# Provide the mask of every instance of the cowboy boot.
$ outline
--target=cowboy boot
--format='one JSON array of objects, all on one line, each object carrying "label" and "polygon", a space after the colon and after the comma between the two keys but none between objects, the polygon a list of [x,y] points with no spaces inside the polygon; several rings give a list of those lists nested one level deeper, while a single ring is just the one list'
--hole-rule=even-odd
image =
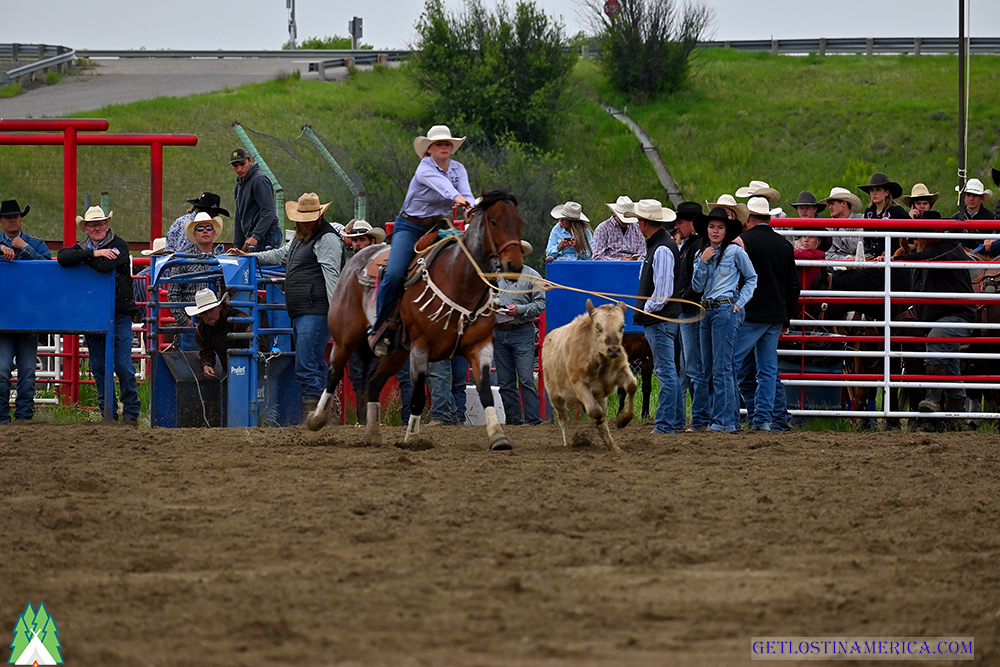
[{"label": "cowboy boot", "polygon": [[[926,388],[924,391],[924,398],[918,403],[918,412],[940,412],[942,399],[943,389],[939,388]],[[918,419],[916,427],[918,431],[925,432],[937,432],[937,425],[934,420],[926,419]],[[944,365],[929,364],[925,366],[925,374],[930,375],[945,375],[946,369]]]},{"label": "cowboy boot", "polygon": [[305,423],[307,418],[318,406],[319,399],[315,397],[302,397],[302,412],[301,423]]},{"label": "cowboy boot", "polygon": [[[946,397],[944,407],[945,412],[965,412],[966,398],[950,398]],[[947,430],[958,431],[965,430],[965,420],[962,418],[945,420]]]}]

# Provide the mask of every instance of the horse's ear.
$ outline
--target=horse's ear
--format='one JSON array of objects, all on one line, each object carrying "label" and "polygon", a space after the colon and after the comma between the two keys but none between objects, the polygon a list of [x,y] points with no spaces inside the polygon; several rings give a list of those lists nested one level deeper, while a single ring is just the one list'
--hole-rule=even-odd
[{"label": "horse's ear", "polygon": [[593,313],[595,309],[592,303],[592,299],[588,299],[586,303],[586,306],[588,315],[593,316]]}]

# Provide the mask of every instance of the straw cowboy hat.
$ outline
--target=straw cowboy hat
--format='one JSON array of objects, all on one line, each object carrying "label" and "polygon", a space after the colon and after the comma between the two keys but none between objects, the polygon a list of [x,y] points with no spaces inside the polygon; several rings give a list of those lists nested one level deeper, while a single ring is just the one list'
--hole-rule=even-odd
[{"label": "straw cowboy hat", "polygon": [[727,235],[732,239],[738,237],[742,232],[742,223],[737,219],[730,219],[726,212],[726,207],[712,207],[708,215],[700,213],[696,216],[693,222],[693,226],[698,236],[704,239],[707,238],[707,229],[709,222],[713,220],[726,222]]},{"label": "straw cowboy hat", "polygon": [[769,205],[769,201],[765,197],[755,196],[748,199],[747,208],[750,214],[758,216],[771,217],[778,215],[781,211],[780,207],[772,209]]},{"label": "straw cowboy hat", "polygon": [[230,216],[229,211],[220,207],[221,199],[219,195],[209,192],[203,192],[198,199],[186,200],[186,202],[203,209],[216,215],[220,215]]},{"label": "straw cowboy hat", "polygon": [[735,194],[738,197],[745,198],[753,196],[763,197],[772,202],[780,200],[780,193],[775,189],[770,187],[766,182],[754,180],[751,180],[749,186],[742,187],[737,190]]},{"label": "straw cowboy hat", "polygon": [[663,207],[660,201],[653,199],[641,199],[635,205],[635,216],[640,219],[657,222],[672,222],[676,220],[676,215],[674,211],[668,208]]},{"label": "straw cowboy hat", "polygon": [[911,189],[911,193],[901,197],[901,201],[907,206],[912,206],[913,200],[929,200],[932,206],[939,199],[939,193],[930,193],[926,185],[922,183],[916,183]]},{"label": "straw cowboy hat", "polygon": [[819,200],[819,202],[826,204],[833,200],[848,202],[851,207],[852,211],[860,211],[863,207],[860,198],[847,189],[840,187],[833,187],[830,192],[829,196],[823,199]]},{"label": "straw cowboy hat", "polygon": [[557,220],[565,219],[576,220],[580,220],[585,222],[589,222],[589,218],[582,213],[582,208],[579,203],[572,201],[568,201],[563,204],[555,206],[550,212],[550,215]]},{"label": "straw cowboy hat", "polygon": [[824,203],[818,202],[814,194],[809,191],[803,191],[799,193],[797,200],[789,204],[794,207],[803,206],[815,206],[817,209],[817,213],[822,211],[828,206]]},{"label": "straw cowboy hat", "polygon": [[83,231],[87,222],[109,221],[113,216],[113,211],[111,211],[106,215],[104,214],[103,209],[99,206],[92,206],[85,212],[84,216],[76,216],[76,221],[80,230]]},{"label": "straw cowboy hat", "polygon": [[295,222],[313,222],[319,219],[331,205],[332,202],[321,205],[317,193],[305,193],[296,201],[285,202],[285,208],[286,216],[291,220]]},{"label": "straw cowboy hat", "polygon": [[457,151],[460,146],[465,142],[466,137],[457,138],[452,136],[449,127],[445,125],[436,125],[431,127],[426,136],[419,136],[414,139],[413,145],[415,151],[420,158],[424,157],[430,145],[439,141],[447,141],[453,144],[453,151]]},{"label": "straw cowboy hat", "polygon": [[22,217],[27,216],[30,210],[30,205],[26,206],[22,212],[17,201],[12,199],[13,200],[4,200],[0,205],[0,217],[13,216],[20,216]]},{"label": "straw cowboy hat", "polygon": [[737,203],[732,195],[724,194],[719,197],[717,202],[705,202],[709,209],[718,208],[722,208],[733,211],[739,221],[745,224],[749,216],[749,212],[746,205],[742,203]]},{"label": "straw cowboy hat", "polygon": [[195,305],[185,307],[184,309],[188,316],[192,317],[216,307],[222,303],[222,300],[216,297],[215,293],[210,289],[205,288],[198,291],[195,296]]},{"label": "straw cowboy hat", "polygon": [[972,178],[966,184],[964,190],[960,190],[956,185],[956,191],[960,191],[963,195],[968,194],[982,195],[984,198],[984,202],[988,201],[992,198],[993,192],[989,189],[985,189],[983,183],[978,179]]},{"label": "straw cowboy hat", "polygon": [[607,203],[606,205],[623,223],[637,223],[637,218],[634,217],[635,203],[627,196],[619,196],[615,203]]},{"label": "straw cowboy hat", "polygon": [[209,213],[203,212],[199,212],[194,218],[185,224],[185,234],[191,242],[197,244],[194,234],[195,227],[204,223],[211,223],[215,229],[217,239],[221,236],[223,229],[223,220],[217,216],[213,217]]},{"label": "straw cowboy hat", "polygon": [[157,255],[157,256],[165,254],[166,248],[166,237],[160,237],[153,240],[151,249],[144,249],[140,251],[142,255],[148,256],[153,255]]},{"label": "straw cowboy hat", "polygon": [[872,187],[881,187],[887,189],[891,194],[894,199],[899,198],[902,193],[902,186],[894,181],[889,180],[888,176],[880,172],[876,172],[871,176],[869,185],[861,185],[857,188],[869,194]]},{"label": "straw cowboy hat", "polygon": [[[349,223],[351,228],[349,233],[345,233],[345,238],[357,238],[365,236],[370,236],[374,239],[376,243],[380,243],[384,242],[386,235],[385,231],[380,228],[372,227],[366,220],[357,219]],[[345,226],[345,232],[348,230]]]}]

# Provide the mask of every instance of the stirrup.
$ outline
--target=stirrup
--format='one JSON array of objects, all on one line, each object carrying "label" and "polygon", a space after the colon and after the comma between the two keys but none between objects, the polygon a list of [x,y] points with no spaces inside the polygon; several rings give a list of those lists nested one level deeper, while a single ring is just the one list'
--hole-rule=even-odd
[{"label": "stirrup", "polygon": [[376,330],[373,328],[369,329],[368,336],[368,343],[375,357],[384,358],[397,348],[398,330],[393,320],[387,320]]}]

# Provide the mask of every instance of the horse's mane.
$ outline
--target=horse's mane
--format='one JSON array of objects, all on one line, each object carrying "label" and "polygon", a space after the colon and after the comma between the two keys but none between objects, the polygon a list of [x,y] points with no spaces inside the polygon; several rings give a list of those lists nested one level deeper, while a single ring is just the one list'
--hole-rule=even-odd
[{"label": "horse's mane", "polygon": [[478,210],[485,210],[494,204],[503,201],[508,201],[517,206],[518,202],[513,193],[505,189],[498,189],[490,191],[482,191],[480,201],[476,207]]}]

